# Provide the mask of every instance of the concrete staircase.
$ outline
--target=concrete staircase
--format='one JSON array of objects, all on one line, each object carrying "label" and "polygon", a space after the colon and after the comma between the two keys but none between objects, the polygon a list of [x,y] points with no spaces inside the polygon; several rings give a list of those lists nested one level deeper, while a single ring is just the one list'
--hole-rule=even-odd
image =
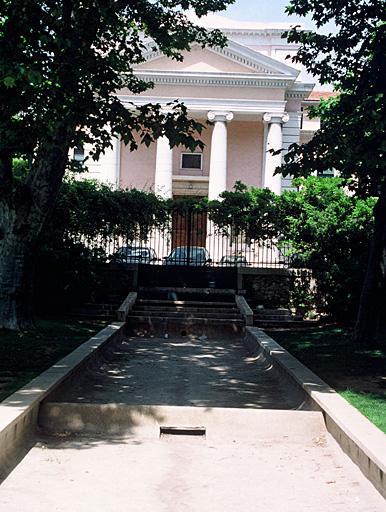
[{"label": "concrete staircase", "polygon": [[77,318],[83,320],[108,322],[116,320],[117,311],[125,296],[118,294],[109,294],[102,298],[99,297],[95,302],[88,302],[78,306],[73,307],[69,313],[71,317]]},{"label": "concrete staircase", "polygon": [[71,316],[77,318],[84,320],[98,320],[107,322],[112,321],[116,319],[116,313],[120,303],[86,303],[80,307],[74,308],[71,312]]},{"label": "concrete staircase", "polygon": [[254,325],[260,327],[267,327],[280,325],[281,327],[285,324],[292,323],[292,319],[290,311],[288,309],[282,308],[272,309],[258,308],[254,310]]},{"label": "concrete staircase", "polygon": [[199,335],[203,334],[207,335],[214,331],[224,330],[228,333],[236,333],[241,332],[244,326],[244,320],[235,301],[235,291],[226,289],[192,288],[144,288],[139,291],[137,300],[127,317],[128,325],[136,332],[140,331],[151,332],[159,334],[180,334],[184,335],[191,334]]},{"label": "concrete staircase", "polygon": [[312,327],[319,325],[318,321],[310,320],[298,320],[292,316],[290,310],[283,308],[272,309],[256,308],[254,311],[254,324],[256,327],[268,329],[273,328],[298,328],[300,329]]}]

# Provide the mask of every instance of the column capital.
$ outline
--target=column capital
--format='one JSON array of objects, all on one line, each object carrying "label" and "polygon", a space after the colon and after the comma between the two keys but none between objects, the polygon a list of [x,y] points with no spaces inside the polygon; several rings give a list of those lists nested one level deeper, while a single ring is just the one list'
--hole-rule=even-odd
[{"label": "column capital", "polygon": [[224,122],[228,122],[232,121],[233,117],[234,117],[233,112],[225,111],[209,111],[207,115],[208,120],[212,122],[220,121]]},{"label": "column capital", "polygon": [[289,121],[289,117],[288,113],[284,112],[285,113],[264,113],[263,118],[264,122],[269,124],[274,123],[278,123],[283,124]]}]

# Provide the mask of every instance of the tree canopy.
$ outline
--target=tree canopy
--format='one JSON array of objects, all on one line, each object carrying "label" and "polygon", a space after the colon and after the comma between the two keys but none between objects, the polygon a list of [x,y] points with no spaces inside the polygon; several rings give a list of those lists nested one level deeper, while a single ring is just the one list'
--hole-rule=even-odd
[{"label": "tree canopy", "polygon": [[374,208],[375,217],[374,236],[372,240],[367,272],[363,288],[355,336],[356,340],[364,343],[383,342],[386,337],[386,324],[383,310],[386,298],[385,250],[386,246],[386,162],[385,158],[386,144],[386,108],[384,79],[386,71],[386,12],[384,0],[291,0],[286,12],[300,16],[311,15],[318,29],[332,21],[336,26],[336,32],[324,34],[317,31],[302,31],[295,27],[287,33],[288,41],[301,44],[295,60],[301,63],[324,84],[333,84],[338,94],[335,98],[322,102],[313,110],[313,114],[321,118],[321,127],[309,143],[293,145],[285,157],[281,171],[284,175],[307,176],[313,172],[334,169],[344,178],[350,181],[345,183],[353,192],[362,196],[377,196],[378,200]]},{"label": "tree canopy", "polygon": [[284,158],[286,163],[282,168],[283,173],[297,176],[334,168],[344,177],[349,178],[356,177],[350,183],[350,187],[362,194],[377,195],[386,175],[385,153],[386,149],[386,108],[384,80],[386,68],[386,12],[384,0],[339,0],[332,2],[326,0],[321,2],[292,0],[287,10],[288,13],[302,16],[310,12],[318,27],[334,20],[337,28],[336,33],[321,34],[314,31],[300,31],[297,27],[287,33],[288,41],[299,43],[300,47],[295,60],[300,62],[324,84],[333,84],[339,94],[334,98],[322,101],[318,106],[311,110],[312,114],[321,118],[321,128],[309,143],[302,145],[294,145]]},{"label": "tree canopy", "polygon": [[[123,105],[117,93],[123,89],[135,95],[153,86],[136,76],[134,66],[144,61],[147,50],[157,48],[170,58],[182,60],[182,52],[196,42],[202,46],[225,44],[225,38],[218,30],[208,31],[189,21],[185,11],[190,8],[200,17],[211,11],[223,10],[233,0],[185,0],[174,2],[165,0],[0,0],[0,327],[18,328],[31,325],[30,302],[34,251],[43,226],[55,203],[68,162],[69,149],[88,142],[93,144],[96,158],[111,142],[111,135],[117,135],[133,150],[140,143],[148,144],[165,134],[173,146],[179,144],[192,148],[203,145],[198,137],[203,125],[188,117],[186,108],[176,102],[169,105]],[[12,163],[14,157],[21,157],[28,161],[28,171],[22,180],[15,180]]]}]

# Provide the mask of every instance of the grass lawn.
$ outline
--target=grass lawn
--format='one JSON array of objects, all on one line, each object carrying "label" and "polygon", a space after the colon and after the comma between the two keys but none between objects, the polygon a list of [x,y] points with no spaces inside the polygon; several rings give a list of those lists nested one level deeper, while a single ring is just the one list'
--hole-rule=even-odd
[{"label": "grass lawn", "polygon": [[24,385],[81,344],[104,327],[102,324],[88,323],[72,320],[54,319],[50,320],[38,320],[38,330],[22,333],[16,333],[12,331],[0,330],[0,401]]},{"label": "grass lawn", "polygon": [[348,331],[343,329],[330,327],[300,331],[273,331],[267,333],[281,345],[335,389],[347,400],[379,428],[386,433],[386,349],[371,350],[353,346]]}]

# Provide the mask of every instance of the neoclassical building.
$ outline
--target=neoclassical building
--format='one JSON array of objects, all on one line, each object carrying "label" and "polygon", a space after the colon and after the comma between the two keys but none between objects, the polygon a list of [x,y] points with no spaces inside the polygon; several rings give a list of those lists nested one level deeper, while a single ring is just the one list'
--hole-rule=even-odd
[{"label": "neoclassical building", "polygon": [[119,187],[152,190],[165,197],[184,196],[207,196],[211,199],[216,198],[225,189],[231,190],[237,180],[251,186],[266,187],[278,193],[291,186],[291,180],[274,174],[274,170],[280,163],[282,155],[272,155],[268,149],[283,149],[283,155],[291,143],[309,139],[318,124],[307,119],[305,108],[316,99],[309,96],[315,85],[302,78],[302,72],[291,65],[284,57],[295,54],[297,48],[281,37],[289,25],[284,24],[268,25],[257,23],[233,21],[223,17],[211,15],[199,22],[209,28],[221,28],[228,38],[228,47],[203,49],[197,45],[184,54],[184,62],[177,62],[166,57],[149,44],[144,63],[137,66],[136,73],[142,80],[154,82],[154,88],[136,96],[125,90],[120,91],[119,96],[122,102],[142,104],[152,102],[164,105],[176,99],[185,103],[191,116],[202,122],[210,121],[201,138],[205,144],[203,151],[190,152],[183,147],[171,148],[165,136],[149,147],[142,146],[133,152],[118,140],[113,140],[113,147],[97,162],[88,163],[89,177],[99,179]]}]

